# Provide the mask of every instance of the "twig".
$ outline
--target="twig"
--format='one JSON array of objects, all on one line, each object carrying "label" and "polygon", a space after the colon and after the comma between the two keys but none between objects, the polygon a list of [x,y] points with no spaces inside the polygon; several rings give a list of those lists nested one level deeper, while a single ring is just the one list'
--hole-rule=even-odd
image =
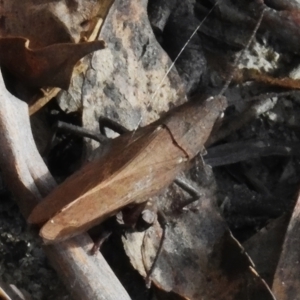
[{"label": "twig", "polygon": [[[19,205],[24,217],[28,216],[34,206],[57,185],[48,170],[36,148],[30,127],[28,108],[27,104],[19,100],[10,94],[5,88],[2,76],[0,73],[0,129],[1,133],[0,138],[1,149],[0,154],[0,166],[6,182],[10,189],[16,196]],[[45,246],[45,251],[50,261],[67,286],[74,299],[91,299],[112,300],[119,299],[126,300],[130,299],[127,293],[105,261],[99,252],[96,257],[89,255],[88,249],[90,250],[92,246],[92,241],[87,234],[83,234],[77,237],[56,245]]]},{"label": "twig", "polygon": [[231,164],[250,159],[257,158],[263,156],[269,156],[273,155],[284,156],[299,156],[300,154],[299,150],[300,146],[300,142],[292,142],[269,140],[253,140],[251,141],[247,141],[230,143],[216,146],[209,149],[207,154],[204,158],[205,163],[213,167]]}]

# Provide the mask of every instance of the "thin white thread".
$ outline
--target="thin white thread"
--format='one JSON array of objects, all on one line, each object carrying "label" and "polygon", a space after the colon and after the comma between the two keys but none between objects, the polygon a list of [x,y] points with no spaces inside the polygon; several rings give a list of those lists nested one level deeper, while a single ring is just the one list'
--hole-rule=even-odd
[{"label": "thin white thread", "polygon": [[[202,25],[206,20],[220,1],[221,0],[218,0],[213,6],[204,18],[199,24],[193,32],[180,51],[166,72],[160,83],[155,91],[151,97],[151,101],[148,102],[146,106],[147,109],[149,106],[155,98],[158,92],[162,86],[165,80],[169,74],[172,69],[184,50],[185,50],[187,46],[195,35]],[[135,129],[133,130],[132,137],[141,124],[143,117],[144,116],[141,116]]]},{"label": "thin white thread", "polygon": [[[171,64],[161,81],[157,88],[153,94],[151,98],[151,100],[154,100],[155,97],[162,86],[166,78],[172,69],[183,52],[190,42],[202,25],[206,20],[218,4],[220,0],[218,1],[217,1],[204,18],[196,28],[193,32],[180,51],[174,60]],[[149,106],[149,103],[148,104]]]},{"label": "thin white thread", "polygon": [[[158,92],[162,86],[165,80],[177,61],[191,40],[195,35],[202,25],[207,19],[217,5],[219,4],[220,0],[218,0],[213,6],[204,18],[196,28],[193,32],[180,51],[174,60],[171,64],[161,81],[157,88],[151,97],[151,101],[147,103],[146,107],[147,109],[152,102],[155,98]],[[248,41],[246,46],[236,58],[234,64],[236,65],[240,60],[245,52],[245,50],[249,48],[253,40],[262,21],[265,9],[266,8],[263,8],[259,19],[255,27],[253,32]],[[218,96],[220,96],[224,94],[231,82],[234,74],[232,73],[225,83]],[[133,137],[136,131],[139,127],[140,126],[143,119],[143,116],[141,116],[135,129],[133,130],[131,138],[129,140],[130,142]]]}]

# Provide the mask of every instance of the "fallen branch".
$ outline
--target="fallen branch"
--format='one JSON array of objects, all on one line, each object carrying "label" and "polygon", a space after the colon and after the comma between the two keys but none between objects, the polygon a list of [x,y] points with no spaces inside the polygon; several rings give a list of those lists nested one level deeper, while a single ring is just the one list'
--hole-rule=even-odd
[{"label": "fallen branch", "polygon": [[[0,76],[0,129],[1,133],[0,138],[1,149],[0,156],[0,166],[4,178],[9,188],[15,194],[19,206],[25,218],[26,218],[34,206],[57,185],[48,170],[36,148],[31,131],[27,104],[19,100],[10,94],[6,89],[3,80],[1,73]],[[131,299],[114,274],[100,253],[95,256],[90,255],[88,250],[92,248],[92,241],[86,233],[59,244],[44,247],[46,253],[51,263],[63,280],[74,299],[104,299],[108,300],[123,299]]]}]

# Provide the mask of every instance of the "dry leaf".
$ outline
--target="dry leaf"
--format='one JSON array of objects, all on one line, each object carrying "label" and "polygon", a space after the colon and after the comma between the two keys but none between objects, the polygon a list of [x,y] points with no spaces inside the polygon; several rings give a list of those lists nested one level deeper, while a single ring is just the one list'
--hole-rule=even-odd
[{"label": "dry leaf", "polygon": [[[245,299],[258,300],[275,299],[268,287],[256,272],[252,262],[239,243],[233,238],[225,222],[219,213],[216,206],[212,190],[214,186],[205,187],[210,191],[205,193],[203,186],[199,191],[203,196],[196,208],[179,212],[164,210],[167,217],[168,224],[162,252],[158,258],[156,267],[151,278],[154,285],[165,291],[171,291],[186,299],[208,299],[236,300]],[[156,223],[145,233],[128,233],[123,240],[125,250],[133,265],[144,278],[149,271],[156,255],[162,234],[162,228]],[[176,206],[178,196],[167,194],[167,200],[165,195],[159,198],[160,203],[170,201]]]},{"label": "dry leaf", "polygon": [[29,49],[29,40],[21,37],[12,37],[10,38],[0,38],[0,64],[4,66],[19,79],[34,87],[41,87],[45,86],[60,87],[64,89],[68,89],[74,66],[79,59],[88,54],[94,51],[99,50],[104,48],[104,41],[98,41],[75,44],[70,43],[60,44],[56,44],[39,49]]},{"label": "dry leaf", "polygon": [[22,36],[29,39],[33,48],[39,48],[58,43],[71,43],[89,40],[94,28],[98,21],[104,19],[110,7],[112,0],[100,1],[95,0],[87,1],[76,0],[72,1],[65,0],[45,2],[29,0],[12,0],[1,2],[1,9],[2,21],[0,27],[0,34],[2,37],[15,36]]},{"label": "dry leaf", "polygon": [[[16,0],[5,1],[0,4],[1,17],[0,32],[0,37],[23,37],[30,40],[30,47],[33,49],[40,49],[50,45],[65,43],[75,43],[95,40],[112,3],[112,0],[99,1],[95,0],[86,2],[78,0],[70,1],[63,0],[46,3],[42,3],[30,0],[21,1]],[[35,112],[53,98],[50,95],[58,94],[57,90],[51,91],[44,97],[34,91],[30,91],[26,97],[24,94],[26,87],[21,85],[14,91],[16,96],[31,104],[33,103],[36,107],[30,109],[31,114]],[[87,69],[82,60],[80,64],[80,69]],[[67,84],[63,83],[65,89]]]}]

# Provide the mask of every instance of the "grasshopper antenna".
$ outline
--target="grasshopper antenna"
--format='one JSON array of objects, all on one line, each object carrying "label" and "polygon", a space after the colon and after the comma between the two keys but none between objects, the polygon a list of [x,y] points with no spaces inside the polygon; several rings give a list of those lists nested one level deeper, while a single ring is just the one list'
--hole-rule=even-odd
[{"label": "grasshopper antenna", "polygon": [[[155,98],[156,96],[163,84],[168,75],[175,65],[177,61],[180,57],[182,53],[195,35],[209,16],[220,1],[221,0],[218,0],[209,11],[193,32],[182,48],[173,61],[163,77],[155,91],[151,97],[151,101],[148,102],[146,106],[146,108],[148,108],[153,100],[155,100]],[[133,135],[134,135],[137,129],[141,124],[142,120],[142,115],[137,125],[134,131],[133,130]]]},{"label": "grasshopper antenna", "polygon": [[[156,96],[163,84],[168,75],[187,46],[198,31],[217,5],[219,4],[220,0],[218,0],[209,11],[205,17],[199,24],[195,29],[178,54],[166,72],[160,83],[155,91],[151,97],[151,100],[155,100]],[[237,55],[234,61],[234,66],[236,66],[241,59],[245,51],[245,50],[249,49],[250,46],[255,37],[255,36],[262,21],[265,9],[265,7],[263,7],[260,17],[243,51],[241,51],[239,55]],[[232,71],[231,74],[226,81],[218,96],[220,96],[224,94],[231,82],[234,75],[234,71]],[[141,116],[136,127],[133,131],[133,135],[134,135],[137,129],[141,124],[142,120],[142,116]],[[145,106],[148,108],[151,102],[149,101],[147,105]]]},{"label": "grasshopper antenna", "polygon": [[[172,69],[175,65],[177,61],[180,57],[182,53],[186,48],[192,39],[201,27],[202,25],[207,19],[214,9],[218,4],[220,0],[218,1],[217,1],[209,11],[207,14],[195,29],[189,38],[183,46],[180,51],[177,55],[174,60],[171,64],[161,81],[157,88],[153,94],[151,98],[151,100],[154,100],[158,92],[162,86],[166,78]],[[147,107],[149,104],[148,102],[148,104]]]},{"label": "grasshopper antenna", "polygon": [[[265,9],[265,7],[263,7],[262,11],[254,29],[244,49],[241,51],[239,53],[236,57],[233,64],[235,67],[239,63],[246,50],[248,50],[255,37],[258,30],[260,26],[264,15]],[[233,78],[235,71],[236,70],[232,70],[230,75],[227,79],[224,85],[218,95],[218,96],[222,96],[228,88]]]}]

